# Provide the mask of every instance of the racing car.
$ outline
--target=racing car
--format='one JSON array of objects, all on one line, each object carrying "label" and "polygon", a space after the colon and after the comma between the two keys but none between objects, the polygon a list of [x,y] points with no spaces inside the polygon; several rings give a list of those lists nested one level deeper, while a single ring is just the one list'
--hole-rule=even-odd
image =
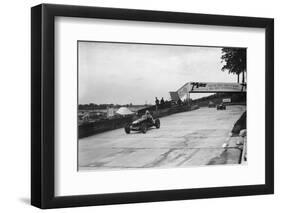
[{"label": "racing car", "polygon": [[125,132],[128,134],[130,134],[131,131],[139,131],[143,133],[146,133],[148,129],[152,127],[156,127],[158,130],[160,127],[160,121],[157,117],[155,120],[152,116],[143,115],[142,117],[134,121],[127,124],[124,128]]},{"label": "racing car", "polygon": [[217,110],[226,110],[226,108],[225,104],[222,103],[217,105]]}]

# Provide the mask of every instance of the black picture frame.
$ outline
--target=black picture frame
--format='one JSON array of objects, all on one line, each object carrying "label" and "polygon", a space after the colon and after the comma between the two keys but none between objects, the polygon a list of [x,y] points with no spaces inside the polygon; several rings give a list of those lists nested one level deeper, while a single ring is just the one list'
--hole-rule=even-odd
[{"label": "black picture frame", "polygon": [[[37,207],[45,209],[50,208],[70,207],[113,204],[165,201],[175,200],[237,196],[268,194],[274,193],[274,20],[269,18],[244,17],[185,13],[157,11],[122,9],[96,7],[74,6],[46,4],[42,4],[31,8],[31,204]],[[63,196],[57,197],[54,195],[55,183],[54,156],[55,110],[54,59],[54,52],[55,48],[54,39],[54,21],[56,16],[109,19],[152,22],[194,24],[206,25],[227,26],[247,27],[254,28],[264,28],[266,36],[265,42],[266,46],[265,51],[265,79],[266,99],[265,113],[266,117],[265,140],[265,184],[259,185],[231,186],[208,188],[184,189],[122,193]]]}]

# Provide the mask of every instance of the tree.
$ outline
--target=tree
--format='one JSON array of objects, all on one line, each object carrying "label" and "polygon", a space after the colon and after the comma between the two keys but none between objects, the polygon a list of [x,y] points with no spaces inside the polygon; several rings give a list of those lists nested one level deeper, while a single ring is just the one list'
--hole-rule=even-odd
[{"label": "tree", "polygon": [[222,48],[222,53],[221,60],[225,62],[222,68],[222,71],[228,70],[229,73],[236,74],[237,76],[237,82],[240,83],[240,75],[242,72],[242,83],[245,83],[246,62],[246,49],[244,48]]}]

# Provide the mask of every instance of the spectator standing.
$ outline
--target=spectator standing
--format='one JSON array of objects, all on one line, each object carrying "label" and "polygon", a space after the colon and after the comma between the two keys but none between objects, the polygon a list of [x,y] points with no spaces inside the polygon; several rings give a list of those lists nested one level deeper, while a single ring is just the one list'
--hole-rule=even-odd
[{"label": "spectator standing", "polygon": [[159,105],[159,101],[157,97],[155,97],[155,105],[158,106]]},{"label": "spectator standing", "polygon": [[165,102],[163,96],[160,101],[160,108],[163,109],[165,105]]},{"label": "spectator standing", "polygon": [[164,98],[162,96],[160,103],[162,105],[166,104],[165,103]]},{"label": "spectator standing", "polygon": [[157,97],[155,97],[155,106],[156,112],[158,109],[159,105],[159,101]]}]

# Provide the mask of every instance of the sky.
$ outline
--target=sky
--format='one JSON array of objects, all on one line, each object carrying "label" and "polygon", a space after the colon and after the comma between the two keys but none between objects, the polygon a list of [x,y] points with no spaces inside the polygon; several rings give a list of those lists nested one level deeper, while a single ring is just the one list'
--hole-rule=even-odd
[{"label": "sky", "polygon": [[[155,97],[167,99],[170,100],[169,91],[176,91],[186,83],[191,81],[208,82],[236,82],[236,76],[221,71],[222,64],[221,59],[221,48],[217,47],[184,46],[166,45],[159,45],[120,43],[90,42],[80,41],[78,44],[78,66],[79,88],[79,104],[86,104],[90,103],[101,104],[154,104]],[[209,94],[192,94],[191,98],[195,98],[210,95]]]}]

